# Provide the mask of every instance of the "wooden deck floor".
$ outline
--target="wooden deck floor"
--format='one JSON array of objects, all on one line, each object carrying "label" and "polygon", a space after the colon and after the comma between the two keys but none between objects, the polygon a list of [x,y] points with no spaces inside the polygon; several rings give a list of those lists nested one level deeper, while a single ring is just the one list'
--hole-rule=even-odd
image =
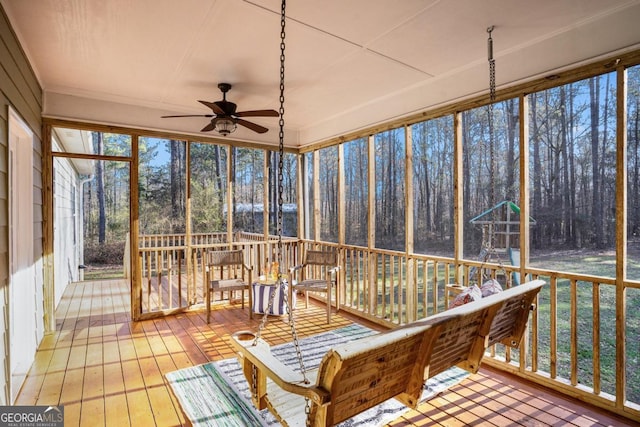
[{"label": "wooden deck floor", "polygon": [[[204,310],[194,311],[166,318],[133,323],[130,318],[128,286],[122,281],[98,281],[69,285],[57,310],[57,332],[45,337],[16,403],[20,405],[64,405],[66,426],[179,426],[187,423],[176,401],[165,383],[164,374],[177,369],[234,356],[228,342],[230,333],[242,329],[257,329],[261,316],[249,323],[247,307],[243,312],[239,304],[218,303],[212,313],[212,323],[207,326]],[[623,426],[632,424],[614,416],[491,370],[484,369],[444,393],[394,421],[393,426],[473,425],[492,426],[524,425],[529,426],[602,426]],[[297,312],[296,323],[300,338],[353,323],[355,318],[343,315],[334,315],[330,326],[325,324],[324,307],[314,306],[305,311],[303,303]],[[290,341],[290,328],[281,318],[271,318],[262,336],[274,345]]]}]

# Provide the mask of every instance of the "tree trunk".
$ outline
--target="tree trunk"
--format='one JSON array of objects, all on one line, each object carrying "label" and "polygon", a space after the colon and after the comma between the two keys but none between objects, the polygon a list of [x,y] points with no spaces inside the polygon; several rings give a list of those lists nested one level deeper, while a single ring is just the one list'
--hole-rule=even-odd
[{"label": "tree trunk", "polygon": [[571,121],[567,121],[566,106],[567,101],[566,90],[566,86],[559,87],[560,97],[559,103],[560,109],[560,127],[561,131],[560,140],[560,153],[562,164],[562,194],[561,196],[563,217],[564,215],[562,234],[565,243],[571,247],[575,246],[574,234],[571,225],[570,193],[569,182],[569,167],[567,147],[568,143],[568,132],[571,127]]},{"label": "tree trunk", "polygon": [[[536,213],[542,213],[542,183],[541,168],[540,145],[539,128],[537,112],[537,96],[535,93],[530,95],[531,115],[531,128],[533,137],[531,139],[532,148],[533,174],[531,178],[533,185],[532,198],[531,202],[532,206],[531,210],[535,219]],[[533,227],[531,231],[532,244],[534,248],[542,247],[541,234],[541,227]]]},{"label": "tree trunk", "polygon": [[[104,177],[104,162],[101,160],[97,160],[95,170],[96,178],[96,194],[98,201],[98,213],[99,217],[98,222],[98,243],[105,243],[106,239],[106,209],[105,200]],[[95,154],[101,155],[104,153],[103,140],[103,135],[99,132],[92,132],[94,145]]]},{"label": "tree trunk", "polygon": [[170,140],[170,178],[171,208],[171,220],[172,232],[180,232],[184,230],[185,196],[185,186],[183,170],[184,170],[184,152],[181,141],[174,140]]},{"label": "tree trunk", "polygon": [[604,245],[604,235],[601,204],[602,206],[600,182],[600,166],[599,135],[598,130],[600,118],[599,109],[599,77],[594,77],[589,81],[590,97],[590,129],[592,165],[592,216],[594,235],[594,243],[596,248],[601,249]]}]

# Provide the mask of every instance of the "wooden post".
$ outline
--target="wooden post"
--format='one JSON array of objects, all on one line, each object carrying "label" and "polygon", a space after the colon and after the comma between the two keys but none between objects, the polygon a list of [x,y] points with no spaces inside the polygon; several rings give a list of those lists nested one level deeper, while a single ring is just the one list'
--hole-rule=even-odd
[{"label": "wooden post", "polygon": [[234,188],[233,184],[234,180],[234,177],[232,177],[232,172],[234,172],[233,163],[235,159],[235,150],[231,145],[227,145],[227,183],[227,244],[231,247],[233,240],[233,196]]},{"label": "wooden post", "polygon": [[463,142],[462,133],[462,119],[460,111],[454,114],[454,171],[454,180],[453,184],[454,190],[454,225],[455,229],[454,234],[454,248],[455,282],[462,285],[463,275],[463,269],[460,263],[463,256],[463,242],[464,222],[463,199],[463,150],[462,146]]},{"label": "wooden post", "polygon": [[[530,225],[529,214],[530,209],[529,174],[529,96],[521,95],[519,99],[520,133],[519,140],[520,161],[519,159],[520,177],[519,189],[520,195],[520,213],[519,236],[520,259],[519,263],[521,283],[526,282],[525,269],[528,264],[529,258]],[[528,338],[523,339],[522,348],[520,352],[520,359],[519,368],[520,372],[525,372],[529,343],[527,330],[524,335]],[[537,368],[537,353],[532,353],[532,366]],[[536,335],[539,327],[536,323],[532,328]],[[532,348],[537,352],[537,345]],[[537,335],[533,338],[537,341]],[[510,212],[510,206],[507,211]]]},{"label": "wooden post", "polygon": [[[268,150],[264,150],[263,163],[263,233],[265,241],[269,239],[270,231],[270,201],[269,197],[270,181],[270,170],[275,171],[276,169],[274,164],[270,169],[270,167],[272,152]],[[276,195],[277,193],[277,182],[278,177],[275,177],[274,183],[276,183]]]},{"label": "wooden post", "polygon": [[[367,223],[368,231],[367,246],[368,244],[368,257],[369,266],[368,270],[369,276],[367,293],[369,298],[368,305],[370,310],[377,306],[377,284],[378,258],[373,251],[375,247],[375,181],[375,144],[373,135],[368,135],[368,172],[367,176],[368,180],[368,219]],[[383,305],[385,299],[383,295]]]},{"label": "wooden post", "polygon": [[313,216],[312,220],[314,225],[314,232],[313,239],[317,244],[321,239],[320,200],[320,190],[319,175],[320,171],[319,160],[320,157],[318,149],[313,152]]},{"label": "wooden post", "polygon": [[625,329],[626,311],[626,291],[625,282],[627,278],[626,270],[627,254],[627,134],[627,71],[623,65],[618,65],[617,70],[617,96],[616,101],[617,105],[616,132],[616,210],[615,214],[616,220],[616,408],[623,410],[626,399],[626,354],[625,343],[626,333]]},{"label": "wooden post", "polygon": [[131,269],[131,281],[130,285],[131,293],[130,299],[131,303],[131,315],[133,320],[137,320],[140,318],[142,309],[142,272],[141,270],[142,266],[139,257],[139,194],[138,190],[139,174],[139,136],[132,133],[131,148],[132,157],[130,165],[130,177],[129,181],[130,185],[130,210],[129,214],[130,218],[130,233]]},{"label": "wooden post", "polygon": [[[345,170],[344,144],[338,144],[338,175],[337,179],[338,197],[338,205],[337,209],[338,215],[338,240],[339,248],[344,248],[346,237],[346,230],[345,205],[346,207]],[[337,273],[338,277],[337,286],[342,287],[336,293],[336,308],[343,304],[346,287],[345,288],[346,272],[346,266],[344,252],[339,250],[338,253],[338,263],[341,267]],[[338,301],[338,297],[342,297],[340,302]]]},{"label": "wooden post", "polygon": [[[185,257],[188,263],[190,263],[192,251],[191,206],[191,185],[190,187],[191,175],[190,148],[190,143],[185,141],[186,175],[185,179],[186,181],[185,221]],[[192,305],[196,303],[197,288],[197,277],[187,273],[187,284],[188,304]],[[191,272],[187,263],[187,272]],[[170,289],[171,291],[171,282],[169,282]],[[178,299],[181,301],[181,294]]]},{"label": "wooden post", "polygon": [[417,316],[417,283],[414,272],[415,263],[413,263],[410,256],[414,251],[414,198],[413,175],[412,126],[404,126],[405,140],[405,244],[405,255],[406,279],[403,284],[406,288],[407,296],[406,302],[407,323],[415,321]]},{"label": "wooden post", "polygon": [[53,196],[53,159],[51,147],[52,142],[51,137],[51,125],[46,124],[43,126],[42,139],[42,149],[44,158],[43,163],[43,213],[44,231],[43,240],[44,294],[44,325],[45,333],[55,332],[56,328],[55,315],[55,307],[54,284],[55,277],[54,270],[54,253]]}]

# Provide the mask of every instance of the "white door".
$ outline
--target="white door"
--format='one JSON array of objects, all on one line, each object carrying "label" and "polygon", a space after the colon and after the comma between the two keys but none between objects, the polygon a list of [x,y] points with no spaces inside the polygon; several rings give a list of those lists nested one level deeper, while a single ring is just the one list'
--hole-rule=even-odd
[{"label": "white door", "polygon": [[42,301],[37,302],[38,297],[43,293],[37,291],[37,281],[35,276],[33,235],[33,134],[19,116],[10,108],[9,115],[9,230],[10,248],[9,253],[10,271],[9,300],[11,392],[11,404],[15,401],[16,396],[33,361],[39,340],[38,333],[37,316],[42,314]]}]

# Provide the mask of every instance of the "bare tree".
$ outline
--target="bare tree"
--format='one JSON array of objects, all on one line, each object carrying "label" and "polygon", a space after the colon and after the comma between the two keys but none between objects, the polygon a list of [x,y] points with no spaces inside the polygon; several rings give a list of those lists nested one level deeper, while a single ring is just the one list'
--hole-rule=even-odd
[{"label": "bare tree", "polygon": [[[105,200],[104,177],[104,162],[101,160],[96,161],[95,174],[97,190],[96,188],[96,194],[98,201],[98,243],[104,243],[106,240],[106,211]],[[104,154],[103,136],[101,132],[92,132],[95,153],[100,155]]]}]

